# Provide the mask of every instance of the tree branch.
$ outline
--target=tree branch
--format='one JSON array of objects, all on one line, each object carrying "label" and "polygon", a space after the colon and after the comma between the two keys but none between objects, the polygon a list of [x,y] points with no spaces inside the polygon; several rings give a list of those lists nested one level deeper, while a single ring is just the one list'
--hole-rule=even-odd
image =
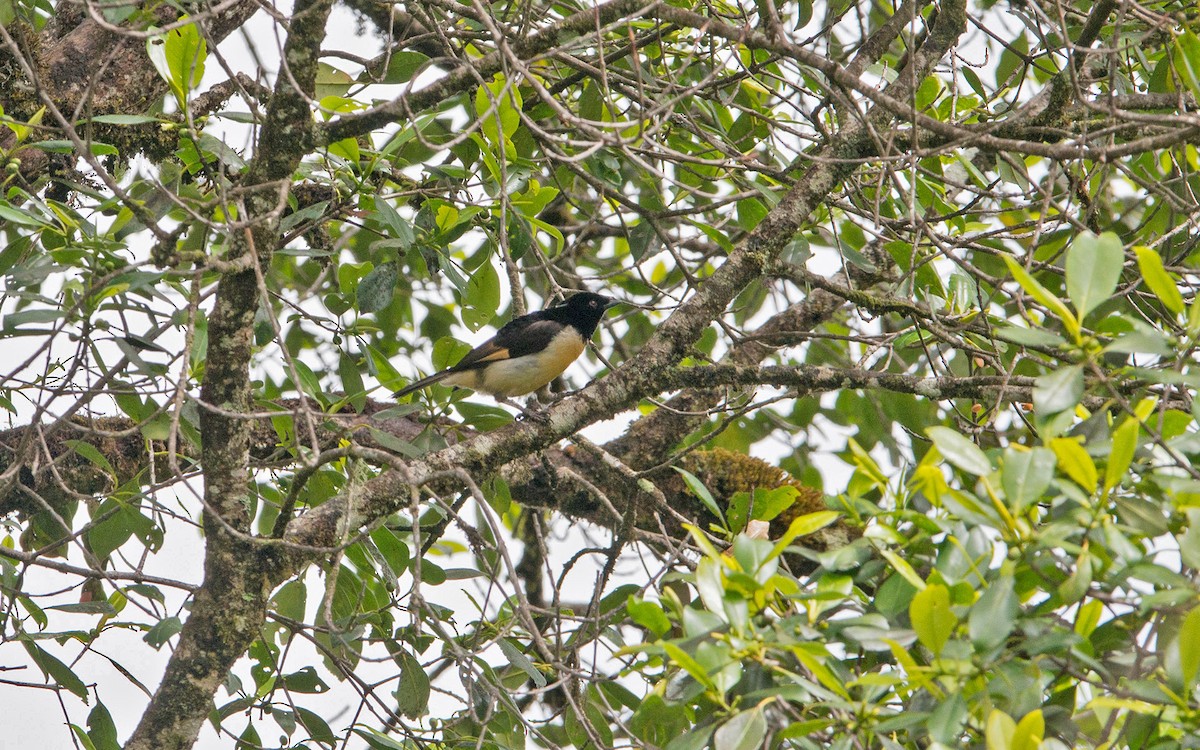
[{"label": "tree branch", "polygon": [[333,0],[301,0],[295,4],[280,73],[246,178],[254,188],[245,201],[245,215],[254,220],[253,227],[232,238],[231,258],[250,257],[255,267],[227,274],[220,280],[209,324],[209,353],[201,395],[202,462],[205,470],[204,521],[207,538],[204,583],[198,591],[160,685],[127,746],[130,750],[172,750],[192,747],[210,709],[213,696],[231,668],[259,634],[271,588],[272,555],[244,536],[253,520],[248,496],[251,421],[238,418],[252,407],[249,365],[253,347],[253,324],[259,304],[258,274],[268,266],[279,237],[280,208],[289,178],[305,155],[312,118],[309,106],[315,87],[319,51]]}]

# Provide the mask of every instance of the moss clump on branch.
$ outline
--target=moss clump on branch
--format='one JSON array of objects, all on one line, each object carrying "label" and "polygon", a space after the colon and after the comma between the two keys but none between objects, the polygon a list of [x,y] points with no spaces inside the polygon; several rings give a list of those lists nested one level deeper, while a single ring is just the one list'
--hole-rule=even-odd
[{"label": "moss clump on branch", "polygon": [[[721,448],[689,452],[677,465],[696,476],[712,494],[719,507],[728,507],[736,493],[775,489],[788,485],[797,491],[795,502],[771,521],[770,538],[781,537],[793,520],[807,514],[828,509],[821,491],[803,484],[782,469],[758,458]],[[803,546],[818,550],[823,550],[840,547],[861,535],[861,530],[839,521],[797,541]],[[683,480],[676,474],[664,489],[667,493],[685,494]]]}]

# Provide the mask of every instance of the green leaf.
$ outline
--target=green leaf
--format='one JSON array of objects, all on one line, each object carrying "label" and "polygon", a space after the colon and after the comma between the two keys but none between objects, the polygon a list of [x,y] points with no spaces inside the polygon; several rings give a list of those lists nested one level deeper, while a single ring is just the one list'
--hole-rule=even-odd
[{"label": "green leaf", "polygon": [[627,237],[628,246],[634,261],[639,262],[649,254],[652,247],[656,247],[658,236],[653,226],[649,221],[644,220],[630,228]]},{"label": "green leaf", "polygon": [[298,719],[308,732],[311,739],[321,744],[332,746],[337,744],[337,738],[325,720],[318,714],[308,709],[295,705],[295,711]]},{"label": "green leaf", "polygon": [[433,346],[432,361],[434,368],[438,370],[450,367],[460,361],[471,349],[469,345],[451,337],[447,336],[440,338]]},{"label": "green leaf", "polygon": [[1140,427],[1139,421],[1134,418],[1127,418],[1113,433],[1112,444],[1105,471],[1104,491],[1108,491],[1120,484],[1131,464],[1136,451]]},{"label": "green leaf", "polygon": [[1072,438],[1056,438],[1051,441],[1050,446],[1057,458],[1060,469],[1090,494],[1096,491],[1098,483],[1098,474],[1094,462],[1080,443]]},{"label": "green leaf", "polygon": [[698,661],[675,644],[668,641],[661,644],[669,659],[680,667],[699,683],[707,689],[714,689],[715,685],[707,672]]},{"label": "green leaf", "polygon": [[708,742],[714,731],[715,727],[711,725],[690,728],[679,735],[678,733],[662,750],[703,750],[708,746]]},{"label": "green leaf", "polygon": [[1171,59],[1175,70],[1184,84],[1188,88],[1195,100],[1200,101],[1200,38],[1189,29],[1185,28],[1174,40]]},{"label": "green leaf", "polygon": [[460,401],[454,406],[463,418],[463,423],[480,431],[485,432],[497,429],[513,422],[513,415],[502,407],[465,401]]},{"label": "green leaf", "polygon": [[767,730],[767,725],[763,709],[760,705],[750,710],[738,713],[718,728],[713,735],[713,750],[758,750],[763,747],[763,743]]},{"label": "green leaf", "polygon": [[770,521],[789,508],[795,503],[800,494],[796,488],[790,485],[783,485],[772,489],[762,488],[755,488],[751,494],[751,507],[750,520]]},{"label": "green leaf", "polygon": [[1181,676],[1186,690],[1190,694],[1200,668],[1200,607],[1194,607],[1184,619],[1178,635],[1178,642]]},{"label": "green leaf", "polygon": [[87,459],[89,462],[103,470],[110,478],[116,480],[116,472],[106,457],[94,446],[89,443],[77,440],[66,440],[66,444],[70,447],[77,453]]},{"label": "green leaf", "polygon": [[1092,556],[1085,547],[1077,556],[1075,567],[1071,574],[1057,587],[1056,591],[1065,604],[1069,605],[1080,601],[1088,592],[1093,581]]},{"label": "green leaf", "polygon": [[350,402],[356,412],[361,413],[366,405],[366,392],[356,359],[347,352],[341,351],[339,359],[339,374],[345,393],[344,398]]},{"label": "green leaf", "polygon": [[1010,324],[1005,324],[996,329],[996,335],[999,339],[1024,346],[1048,347],[1052,348],[1064,346],[1067,342],[1060,336],[1052,332],[1036,328],[1025,328]]},{"label": "green leaf", "polygon": [[483,135],[495,146],[511,146],[510,140],[519,126],[522,101],[516,82],[508,80],[501,74],[496,74],[492,81],[477,88],[475,96],[475,113],[481,122]]},{"label": "green leaf", "polygon": [[978,446],[958,432],[951,428],[943,426],[934,426],[926,429],[926,433],[931,439],[941,455],[957,467],[969,473],[979,476],[985,476],[991,473],[992,469],[991,462]]},{"label": "green leaf", "polygon": [[1092,599],[1080,605],[1073,630],[1084,638],[1089,637],[1096,629],[1104,612],[1104,604],[1100,600]]},{"label": "green leaf", "polygon": [[1182,313],[1185,308],[1183,299],[1176,282],[1165,269],[1161,257],[1153,249],[1143,246],[1139,246],[1134,248],[1143,281],[1150,290],[1168,310],[1177,315]]},{"label": "green leaf", "polygon": [[298,385],[301,392],[319,402],[324,402],[325,396],[318,377],[309,366],[299,359],[295,359],[291,362],[296,371],[299,381]]},{"label": "green leaf", "polygon": [[1077,309],[1080,322],[1097,306],[1111,297],[1120,278],[1124,257],[1124,251],[1120,238],[1112,232],[1105,232],[1098,236],[1085,232],[1078,236],[1067,251],[1065,267],[1067,294]]},{"label": "green leaf", "polygon": [[386,68],[377,64],[368,67],[358,78],[360,83],[375,82],[386,84],[397,84],[407,82],[429,61],[429,57],[419,52],[413,51],[391,51],[386,60]]},{"label": "green leaf", "polygon": [[776,543],[768,559],[772,559],[781,555],[795,539],[811,534],[835,522],[841,517],[840,513],[833,511],[816,511],[796,518],[789,524],[789,528]]},{"label": "green leaf", "polygon": [[928,586],[925,582],[908,562],[892,551],[885,549],[880,549],[879,554],[884,557],[896,572],[905,580],[915,588],[919,590],[923,590]]},{"label": "green leaf", "polygon": [[498,309],[501,297],[500,278],[493,264],[489,258],[470,276],[463,298],[462,320],[470,330],[477,331],[492,321]]},{"label": "green leaf", "polygon": [[63,662],[31,641],[23,641],[23,645],[33,660],[46,677],[86,702],[88,698],[88,691],[86,686],[80,678]]},{"label": "green leaf", "polygon": [[156,624],[143,636],[143,640],[155,649],[158,650],[172,637],[180,632],[182,628],[182,622],[177,616],[172,616],[164,619]]},{"label": "green leaf", "polygon": [[97,614],[105,616],[113,616],[117,614],[116,608],[107,600],[103,600],[70,603],[45,607],[46,610],[50,610],[80,614]]},{"label": "green leaf", "polygon": [[285,617],[297,621],[303,621],[306,607],[306,587],[303,581],[295,580],[281,586],[271,598],[271,605],[274,611]]},{"label": "green leaf", "polygon": [[931,738],[943,745],[954,745],[958,741],[967,717],[968,707],[961,691],[955,691],[940,701],[931,713],[927,724]]},{"label": "green leaf", "polygon": [[671,623],[660,605],[655,602],[638,599],[632,595],[627,598],[626,611],[634,622],[650,631],[655,637],[660,637],[666,634],[671,628]]},{"label": "green leaf", "polygon": [[1044,734],[1045,726],[1044,718],[1040,709],[1035,709],[1024,716],[1017,724],[1011,740],[1010,750],[1037,750],[1041,745]]},{"label": "green leaf", "polygon": [[[50,153],[70,154],[76,151],[76,144],[69,140],[44,140],[31,144],[31,146]],[[113,145],[96,141],[91,141],[86,144],[89,153],[95,156],[106,156],[119,154],[119,150]]]},{"label": "green leaf", "polygon": [[88,729],[87,734],[96,750],[119,750],[121,746],[118,739],[117,727],[104,703],[98,702],[89,714],[87,721]]},{"label": "green leaf", "polygon": [[395,657],[401,669],[400,681],[395,693],[398,711],[409,718],[416,719],[423,715],[427,710],[430,693],[430,681],[423,667],[417,659],[407,652],[402,650]]},{"label": "green leaf", "polygon": [[362,278],[356,289],[356,298],[359,311],[365,313],[377,312],[387,307],[393,298],[395,285],[399,275],[399,271],[397,263],[393,261],[387,261],[374,268]]},{"label": "green leaf", "polygon": [[338,104],[350,104],[342,98],[349,90],[354,81],[348,73],[324,62],[319,62],[314,89],[314,96],[323,107],[334,110],[342,109]]},{"label": "green leaf", "polygon": [[514,259],[519,260],[534,247],[534,241],[530,221],[518,215],[512,215],[508,224],[507,233],[509,245],[509,251]]},{"label": "green leaf", "polygon": [[388,200],[379,197],[374,201],[375,211],[375,217],[390,230],[390,236],[388,240],[384,240],[373,244],[373,248],[382,246],[389,247],[393,246],[402,250],[409,248],[415,240],[415,235],[411,224],[401,216]]},{"label": "green leaf", "polygon": [[992,709],[987,719],[985,727],[986,745],[987,750],[1012,750],[1012,741],[1016,731],[1016,724],[1010,716],[997,709]]},{"label": "green leaf", "polygon": [[[689,719],[690,713],[682,703],[673,701],[669,703],[661,696],[650,692],[640,703],[635,710],[629,722],[629,731],[635,737],[643,741],[644,746],[662,747],[666,743],[687,735],[692,724]],[[581,748],[590,748],[596,746],[586,741],[586,733],[576,745]],[[707,732],[711,734],[712,726],[710,725]]]},{"label": "green leaf", "polygon": [[1015,280],[1036,300],[1046,307],[1053,316],[1060,320],[1074,338],[1078,339],[1080,334],[1080,322],[1065,304],[1036,280],[1011,257],[1005,255],[1004,260]]},{"label": "green leaf", "polygon": [[726,519],[711,493],[695,475],[679,467],[673,467],[681,476],[691,493],[700,500],[713,516],[718,519],[723,527],[727,527]]},{"label": "green leaf", "polygon": [[991,649],[1001,645],[1015,629],[1019,605],[1015,590],[1013,576],[1005,574],[991,583],[971,608],[968,618],[968,630],[971,641],[981,650]]},{"label": "green leaf", "polygon": [[118,125],[137,125],[161,122],[162,120],[156,117],[143,115],[115,114],[104,114],[91,117],[89,121],[95,123]]},{"label": "green leaf", "polygon": [[[77,743],[82,746],[83,750],[96,750],[95,745],[87,734],[83,727],[73,723],[68,725],[75,736]],[[0,18],[5,14],[0,10]],[[4,4],[0,4],[0,9],[2,9]]]},{"label": "green leaf", "polygon": [[147,53],[159,74],[167,83],[181,106],[186,106],[189,92],[198,86],[203,76],[207,54],[207,43],[193,22],[147,39]]},{"label": "green leaf", "polygon": [[909,608],[909,615],[918,640],[936,656],[940,654],[958,624],[958,618],[950,609],[949,589],[940,584],[930,584],[915,594]]},{"label": "green leaf", "polygon": [[400,742],[389,737],[372,729],[355,727],[352,731],[362,738],[372,750],[410,750],[411,746],[406,742]]},{"label": "green leaf", "polygon": [[51,226],[42,218],[33,213],[32,210],[20,210],[0,201],[0,220],[10,223],[24,226],[45,227]]},{"label": "green leaf", "polygon": [[1010,507],[1014,514],[1018,514],[1042,496],[1052,481],[1057,459],[1053,452],[1045,448],[1024,449],[1014,446],[1005,450],[1001,473],[1001,482]]},{"label": "green leaf", "polygon": [[520,648],[507,638],[500,638],[496,643],[510,663],[526,674],[535,684],[539,688],[545,687],[547,683],[545,676],[525,655]]},{"label": "green leaf", "polygon": [[[374,441],[383,448],[409,458],[416,458],[426,452],[412,443],[387,432],[369,426],[368,431]],[[415,405],[408,404],[406,408],[414,408]]]},{"label": "green leaf", "polygon": [[1075,407],[1079,403],[1084,391],[1084,373],[1081,365],[1073,365],[1055,370],[1036,379],[1033,395],[1035,411],[1038,416],[1044,418]]},{"label": "green leaf", "polygon": [[134,515],[141,515],[137,511],[129,508],[120,501],[110,498],[102,503],[96,510],[96,518],[104,518],[87,531],[86,538],[90,549],[101,561],[106,559],[133,536],[136,522]]},{"label": "green leaf", "polygon": [[736,206],[737,212],[737,222],[740,227],[747,231],[752,231],[762,220],[767,215],[768,210],[761,201],[755,198],[746,198],[737,202]]}]

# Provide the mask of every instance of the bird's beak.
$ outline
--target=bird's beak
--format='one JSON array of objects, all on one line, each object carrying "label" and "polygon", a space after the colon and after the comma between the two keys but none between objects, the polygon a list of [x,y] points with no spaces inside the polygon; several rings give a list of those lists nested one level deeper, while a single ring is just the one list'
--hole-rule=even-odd
[{"label": "bird's beak", "polygon": [[615,306],[623,304],[630,304],[623,300],[610,298],[608,298],[604,304],[604,311],[612,308]]}]

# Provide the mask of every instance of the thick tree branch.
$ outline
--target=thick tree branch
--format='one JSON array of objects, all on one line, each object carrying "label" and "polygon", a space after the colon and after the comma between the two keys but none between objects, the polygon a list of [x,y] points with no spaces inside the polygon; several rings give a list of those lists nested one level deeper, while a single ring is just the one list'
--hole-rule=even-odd
[{"label": "thick tree branch", "polygon": [[271,586],[272,557],[244,536],[252,522],[249,465],[252,423],[239,417],[252,406],[249,365],[253,347],[254,317],[259,305],[258,275],[269,263],[279,237],[278,227],[288,179],[306,153],[311,117],[309,106],[315,87],[319,52],[333,0],[301,0],[295,7],[284,52],[283,65],[258,139],[255,157],[248,170],[248,183],[257,187],[245,200],[246,215],[256,220],[251,229],[233,239],[232,258],[249,257],[254,268],[226,274],[219,283],[209,326],[209,354],[201,396],[202,461],[205,469],[204,520],[207,538],[204,583],[198,591],[163,679],[128,744],[130,750],[172,750],[192,747],[210,708],[214,693],[260,631]]}]

